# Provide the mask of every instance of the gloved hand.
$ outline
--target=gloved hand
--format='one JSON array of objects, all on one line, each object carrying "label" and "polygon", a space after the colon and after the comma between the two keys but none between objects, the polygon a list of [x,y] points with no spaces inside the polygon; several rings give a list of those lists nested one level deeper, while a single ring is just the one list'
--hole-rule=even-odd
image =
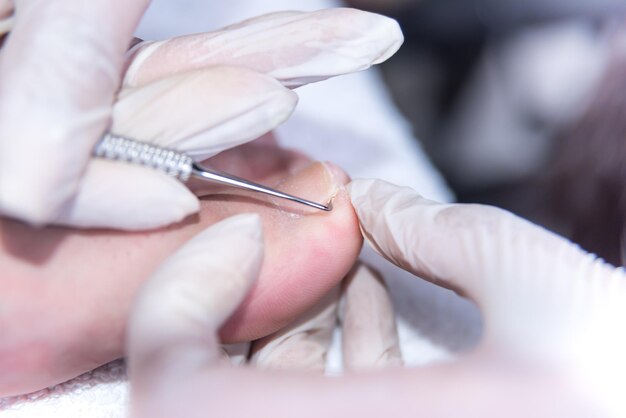
[{"label": "gloved hand", "polygon": [[[0,103],[0,214],[39,224],[54,222],[65,204],[76,195],[93,147],[109,123],[112,103],[119,84],[119,76],[132,33],[149,1],[99,0],[84,2],[73,0],[48,1],[44,0],[26,0],[17,2],[2,0],[0,6],[5,22],[2,29],[11,31],[0,52],[0,84],[2,92]],[[6,17],[14,7],[14,18]]]},{"label": "gloved hand", "polygon": [[[352,182],[349,189],[365,238],[376,251],[395,264],[427,280],[456,291],[477,303],[484,316],[484,336],[475,353],[450,372],[457,373],[477,373],[475,383],[482,395],[505,392],[500,400],[484,398],[474,406],[486,409],[490,403],[521,407],[515,414],[537,416],[541,412],[547,416],[553,413],[563,416],[624,416],[626,411],[620,382],[626,372],[626,334],[620,330],[626,317],[626,275],[622,268],[615,268],[561,237],[500,209],[479,205],[442,205],[425,199],[409,188],[401,188],[382,181],[361,180]],[[451,401],[462,393],[446,393]]]},{"label": "gloved hand", "polygon": [[[205,416],[209,413],[238,417],[260,415],[276,417],[411,416],[624,416],[621,382],[626,371],[626,340],[620,331],[626,308],[626,277],[622,270],[610,267],[561,238],[501,210],[477,205],[443,205],[424,199],[412,190],[373,180],[362,180],[351,183],[350,192],[366,239],[388,260],[430,281],[468,296],[481,306],[485,321],[485,336],[476,351],[455,362],[416,370],[395,369],[379,373],[355,374],[333,379],[303,373],[280,373],[227,367],[221,362],[216,330],[235,308],[258,273],[263,257],[262,237],[257,219],[251,215],[232,218],[198,236],[165,264],[146,285],[136,303],[129,330],[128,348],[134,416]],[[380,314],[360,327],[375,327],[390,315]],[[289,361],[289,351],[277,355],[274,361]]]},{"label": "gloved hand", "polygon": [[[52,3],[39,0],[28,0],[17,4],[13,20],[5,20],[4,28],[13,28],[0,54],[0,83],[3,93],[0,103],[0,214],[36,224],[52,223],[84,227],[111,227],[121,229],[142,229],[153,228],[181,220],[198,209],[198,202],[186,187],[163,174],[145,169],[91,159],[91,149],[109,125],[114,133],[188,152],[199,160],[267,133],[288,117],[296,103],[295,95],[275,81],[271,76],[293,86],[363,69],[392,55],[403,39],[396,22],[383,17],[350,9],[336,9],[310,13],[286,13],[264,16],[219,31],[162,42],[140,44],[131,51],[129,61],[123,65],[123,57],[133,29],[148,1],[115,4],[99,1],[79,4],[71,0]],[[0,5],[1,19],[12,6],[5,1]],[[122,90],[115,96],[124,69],[128,68]],[[146,131],[145,122],[152,128],[142,136],[132,127],[139,126]],[[223,68],[232,65],[249,69]],[[146,212],[149,207],[159,209]]]},{"label": "gloved hand", "polygon": [[[335,287],[317,304],[288,326],[273,334],[250,343],[233,344],[220,347],[213,333],[243,299],[259,272],[263,261],[264,238],[259,217],[251,213],[232,217],[214,225],[198,235],[162,264],[141,292],[129,328],[129,348],[135,397],[153,397],[152,389],[169,391],[161,382],[160,371],[192,371],[197,366],[198,378],[210,371],[202,363],[214,362],[235,375],[245,370],[230,367],[246,365],[259,370],[308,372],[315,376],[324,372],[333,332],[340,315],[342,324],[343,366],[349,370],[365,370],[402,364],[392,304],[383,281],[365,265],[359,264],[352,270],[342,285]],[[161,416],[158,410],[164,405],[170,405],[184,415],[188,413],[185,405],[170,404],[170,399],[163,397],[164,403],[141,410],[147,415]],[[229,410],[217,404],[217,414],[226,414]],[[197,405],[189,404],[190,411]]]}]

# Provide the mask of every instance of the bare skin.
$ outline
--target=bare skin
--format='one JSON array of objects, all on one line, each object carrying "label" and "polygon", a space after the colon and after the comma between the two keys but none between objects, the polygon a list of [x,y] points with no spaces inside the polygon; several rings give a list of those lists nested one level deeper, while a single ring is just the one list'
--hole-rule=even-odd
[{"label": "bare skin", "polygon": [[344,277],[356,259],[362,242],[357,221],[342,185],[349,179],[341,170],[319,163],[311,165],[305,157],[279,148],[268,138],[220,154],[209,161],[212,166],[321,203],[333,198],[334,211],[325,213],[222,188],[195,184],[194,190],[203,200],[200,214],[171,227],[149,232],[134,233],[56,228],[34,229],[7,219],[0,220],[0,333],[0,397],[29,392],[63,381],[123,355],[125,327],[132,302],[142,283],[164,259],[197,233],[221,219],[240,213],[255,212],[262,216],[266,240],[265,261],[259,280],[240,308],[222,328],[219,334],[224,342],[250,341],[277,331],[318,301]]}]

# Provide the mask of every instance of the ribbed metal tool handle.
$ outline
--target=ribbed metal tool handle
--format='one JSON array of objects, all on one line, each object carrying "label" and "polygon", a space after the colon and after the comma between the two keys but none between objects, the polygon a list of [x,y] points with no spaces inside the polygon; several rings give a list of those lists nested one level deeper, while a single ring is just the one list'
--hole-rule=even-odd
[{"label": "ribbed metal tool handle", "polygon": [[187,155],[168,149],[137,141],[109,133],[106,133],[96,146],[94,150],[94,156],[111,160],[123,161],[148,167],[161,171],[178,179],[183,182],[188,181],[193,169],[193,160]]}]

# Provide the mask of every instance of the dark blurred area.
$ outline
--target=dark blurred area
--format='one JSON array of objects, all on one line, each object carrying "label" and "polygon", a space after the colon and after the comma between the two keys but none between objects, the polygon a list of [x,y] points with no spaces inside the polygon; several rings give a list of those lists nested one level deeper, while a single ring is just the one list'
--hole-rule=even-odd
[{"label": "dark blurred area", "polygon": [[492,204],[509,210],[565,236],[615,265],[624,263],[626,198],[626,0],[527,0],[523,1],[475,0],[351,0],[349,5],[386,14],[400,21],[407,39],[398,55],[382,67],[385,78],[399,107],[412,123],[417,137],[455,192],[459,201]]}]

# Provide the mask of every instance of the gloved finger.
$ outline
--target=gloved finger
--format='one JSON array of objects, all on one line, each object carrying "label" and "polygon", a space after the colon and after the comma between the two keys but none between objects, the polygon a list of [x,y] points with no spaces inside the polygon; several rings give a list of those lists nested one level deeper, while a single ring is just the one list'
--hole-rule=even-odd
[{"label": "gloved finger", "polygon": [[110,228],[129,231],[149,230],[178,222],[199,210],[200,204],[195,195],[176,179],[164,173],[135,165],[105,160],[94,160],[89,165],[78,193],[63,206],[53,224],[84,228]]},{"label": "gloved finger", "polygon": [[337,322],[337,306],[339,299],[339,288],[335,287],[320,302],[289,326],[275,333],[254,342],[252,347],[250,363],[262,369],[285,370],[295,370],[315,372],[323,372],[325,369],[327,354],[331,343],[333,332]]},{"label": "gloved finger", "polygon": [[[349,191],[365,237],[376,251],[397,265],[419,276],[468,296],[483,305],[489,295],[487,286],[502,276],[509,264],[518,264],[512,253],[511,243],[518,247],[523,238],[524,245],[529,241],[542,250],[555,250],[567,244],[562,240],[505,211],[493,207],[478,205],[442,204],[425,199],[412,189],[396,186],[380,180],[355,180],[349,186]],[[521,275],[529,273],[526,267]]]},{"label": "gloved finger", "polygon": [[128,331],[128,354],[130,377],[136,397],[148,392],[157,392],[162,385],[171,383],[172,379],[184,381],[186,377],[219,362],[221,358],[221,350],[218,344],[217,330],[243,299],[259,273],[263,256],[263,234],[259,215],[247,214],[233,217],[214,225],[192,239],[165,262],[145,284],[138,297],[131,315]]},{"label": "gloved finger", "polygon": [[[210,69],[172,76],[139,88],[124,89],[114,107],[112,131],[123,136],[186,152],[200,159],[252,139],[272,129],[287,118],[297,102],[296,95],[269,77],[248,70],[229,67],[216,67]],[[133,167],[122,163],[94,159],[89,165],[78,194],[63,207],[54,223],[82,227],[111,227],[124,230],[141,230],[155,228],[180,221],[199,209],[199,202],[186,186],[166,174],[142,167]]]},{"label": "gloved finger", "polygon": [[402,365],[402,361],[393,305],[383,278],[364,264],[359,263],[345,280],[343,296],[340,312],[342,331],[342,347],[344,368],[348,370],[364,370]]},{"label": "gloved finger", "polygon": [[141,85],[167,75],[215,65],[230,65],[246,67],[270,75],[291,88],[336,76],[366,69],[373,65],[384,61],[394,54],[403,42],[402,32],[396,21],[379,15],[353,9],[337,8],[310,12],[279,12],[247,20],[214,32],[190,35],[159,42],[145,42],[132,51],[132,59],[124,79],[124,84],[132,86]]},{"label": "gloved finger", "polygon": [[226,149],[231,148],[257,138],[275,128],[289,117],[297,103],[297,95],[284,87],[270,77],[244,68],[226,67],[215,67],[172,76],[139,88],[124,88],[114,106],[112,131],[136,139],[184,152],[198,160],[206,159]]},{"label": "gloved finger", "polygon": [[126,1],[122,0],[93,0],[88,2],[72,0],[22,0],[15,4],[15,18],[11,33],[0,53],[0,83],[2,90],[0,105],[0,212],[36,224],[45,223],[55,218],[62,205],[75,195],[95,143],[101,136],[109,121],[113,99],[119,84],[119,77],[126,49],[135,27],[149,0]]}]

